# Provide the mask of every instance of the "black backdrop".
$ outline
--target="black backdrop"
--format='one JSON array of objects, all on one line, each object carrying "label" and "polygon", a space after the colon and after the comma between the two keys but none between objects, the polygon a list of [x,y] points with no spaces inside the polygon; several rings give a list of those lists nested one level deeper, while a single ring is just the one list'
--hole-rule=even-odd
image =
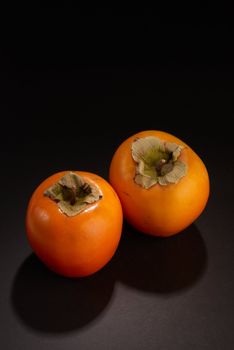
[{"label": "black backdrop", "polygon": [[[1,81],[2,86],[1,117],[1,215],[0,256],[1,290],[0,294],[1,342],[4,349],[95,349],[231,349],[233,342],[233,244],[233,161],[232,157],[233,135],[231,123],[233,94],[233,66],[232,43],[233,31],[227,19],[209,25],[205,20],[181,22],[161,21],[149,8],[130,15],[121,16],[108,9],[93,10],[92,15],[78,15],[77,10],[67,12],[61,9],[44,9],[41,16],[33,9],[31,14],[8,19],[4,28],[5,38],[2,48]],[[178,236],[164,240],[147,237],[135,231],[125,223],[120,247],[111,262],[100,272],[89,278],[81,280],[69,280],[58,277],[47,271],[31,252],[25,237],[24,220],[26,207],[33,190],[42,180],[55,172],[65,169],[87,170],[108,178],[108,167],[114,151],[125,138],[139,130],[160,129],[174,134],[189,144],[202,157],[209,171],[211,183],[211,196],[206,210],[194,224]]]}]

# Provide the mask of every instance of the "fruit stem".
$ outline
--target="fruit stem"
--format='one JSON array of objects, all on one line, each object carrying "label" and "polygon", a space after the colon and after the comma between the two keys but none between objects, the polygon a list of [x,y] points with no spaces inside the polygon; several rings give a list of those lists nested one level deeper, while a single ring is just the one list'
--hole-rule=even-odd
[{"label": "fruit stem", "polygon": [[54,184],[44,192],[45,196],[56,202],[61,211],[68,216],[73,216],[78,214],[85,209],[88,205],[97,201],[102,198],[102,194],[99,188],[85,179],[81,176],[75,173],[69,172],[62,177],[59,181]]},{"label": "fruit stem", "polygon": [[157,137],[149,136],[144,138],[139,138],[133,141],[132,146],[132,158],[136,163],[135,182],[140,186],[146,189],[148,189],[157,183],[164,186],[171,184],[176,184],[182,177],[186,175],[187,169],[187,164],[179,158],[184,147],[175,143],[163,141]]}]

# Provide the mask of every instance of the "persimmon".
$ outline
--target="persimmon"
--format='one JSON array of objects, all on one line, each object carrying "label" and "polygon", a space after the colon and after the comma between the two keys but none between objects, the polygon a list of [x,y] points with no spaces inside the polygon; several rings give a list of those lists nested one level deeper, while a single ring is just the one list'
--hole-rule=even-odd
[{"label": "persimmon", "polygon": [[111,161],[109,177],[111,184],[116,191],[122,204],[124,215],[128,222],[140,231],[147,234],[164,237],[173,235],[181,231],[190,225],[202,212],[206,205],[209,194],[209,179],[207,170],[203,162],[195,152],[186,144],[176,137],[168,133],[161,131],[150,130],[137,133],[123,142],[116,151]]},{"label": "persimmon", "polygon": [[26,231],[29,242],[33,250],[42,262],[55,272],[61,275],[69,277],[80,277],[89,275],[94,273],[103,267],[113,256],[117,248],[120,239],[122,227],[122,211],[121,204],[118,197],[110,184],[100,177],[92,173],[77,171],[65,171],[54,174],[41,183],[36,189],[31,198],[28,207],[26,217]]}]

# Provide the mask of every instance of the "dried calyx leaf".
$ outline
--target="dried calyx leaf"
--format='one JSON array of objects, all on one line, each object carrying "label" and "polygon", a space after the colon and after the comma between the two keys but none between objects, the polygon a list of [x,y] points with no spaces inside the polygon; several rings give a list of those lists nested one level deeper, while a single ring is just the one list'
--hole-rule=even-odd
[{"label": "dried calyx leaf", "polygon": [[47,189],[43,194],[48,197],[57,203],[62,212],[68,216],[74,216],[78,214],[85,209],[88,205],[97,201],[102,198],[102,193],[98,187],[88,182],[81,176],[71,172],[69,172],[63,176],[60,180]]},{"label": "dried calyx leaf", "polygon": [[137,184],[146,189],[147,189],[158,183],[161,185],[176,184],[182,177],[186,175],[187,169],[187,165],[179,159],[183,146],[178,145],[175,143],[165,142],[154,136],[148,136],[148,137],[136,139],[132,144],[132,156],[136,163],[136,172],[134,180]]}]

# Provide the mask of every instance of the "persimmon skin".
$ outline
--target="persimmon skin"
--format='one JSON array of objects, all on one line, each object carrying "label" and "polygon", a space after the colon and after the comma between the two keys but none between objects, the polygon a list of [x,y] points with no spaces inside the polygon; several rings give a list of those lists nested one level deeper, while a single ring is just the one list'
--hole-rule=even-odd
[{"label": "persimmon skin", "polygon": [[116,250],[121,236],[122,224],[123,218],[121,204],[117,195],[109,183],[97,175],[91,173],[80,171],[72,171],[98,186],[101,189],[103,196],[100,200],[90,205],[82,212],[72,217],[67,216],[60,210],[55,202],[44,195],[44,191],[51,186],[68,172],[64,171],[54,174],[48,178],[39,185],[31,197],[26,214],[26,231],[28,240],[34,252],[47,267],[58,274],[68,277],[81,277],[90,275],[101,269],[105,265],[109,262]]},{"label": "persimmon skin", "polygon": [[[163,131],[150,130],[137,133],[130,137],[122,143],[116,151],[111,162],[109,176],[110,182],[117,193],[120,199],[123,209],[124,216],[128,222],[138,230],[144,233],[152,235],[165,237],[174,235],[188,227],[201,213],[205,208],[209,195],[209,178],[207,170],[204,164],[197,154],[187,145],[182,141],[176,137]],[[134,181],[136,164],[132,157],[131,148],[132,142],[137,138],[141,138],[154,135],[164,141],[173,142],[184,147],[179,158],[187,164],[187,174],[180,179],[178,183],[164,186],[157,184],[148,189],[144,189]]]}]

